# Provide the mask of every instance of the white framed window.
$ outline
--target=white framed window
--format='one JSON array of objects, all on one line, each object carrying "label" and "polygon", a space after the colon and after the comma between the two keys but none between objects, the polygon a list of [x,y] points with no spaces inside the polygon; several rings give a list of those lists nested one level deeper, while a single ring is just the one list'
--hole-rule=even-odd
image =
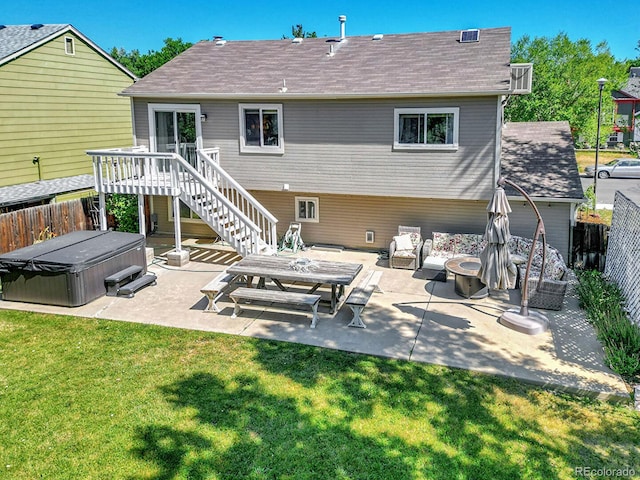
[{"label": "white framed window", "polygon": [[298,222],[308,222],[319,223],[319,199],[316,197],[295,197],[295,220]]},{"label": "white framed window", "polygon": [[284,153],[284,141],[282,123],[282,104],[239,104],[240,146],[240,151],[244,153],[271,153],[280,154]]},{"label": "white framed window", "polygon": [[456,150],[458,146],[459,122],[459,108],[455,107],[448,108],[400,108],[394,109],[394,149],[422,149],[445,150]]},{"label": "white framed window", "polygon": [[613,132],[609,134],[609,137],[608,142],[613,143],[619,143],[623,142],[624,136],[625,135],[621,132]]},{"label": "white framed window", "polygon": [[65,51],[66,55],[75,55],[75,45],[74,38],[72,37],[64,37]]}]

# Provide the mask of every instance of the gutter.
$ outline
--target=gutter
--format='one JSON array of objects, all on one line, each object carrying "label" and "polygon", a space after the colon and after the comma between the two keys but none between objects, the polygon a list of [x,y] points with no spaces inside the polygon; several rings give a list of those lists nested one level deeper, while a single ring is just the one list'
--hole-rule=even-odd
[{"label": "gutter", "polygon": [[325,94],[311,93],[295,94],[297,93],[275,93],[271,94],[263,93],[257,93],[253,94],[247,93],[229,93],[217,94],[195,93],[182,94],[170,93],[153,93],[137,92],[131,93],[124,91],[117,95],[125,97],[133,97],[155,99],[191,99],[208,100],[212,99],[229,100],[266,99],[278,99],[282,100],[287,99],[322,99],[326,100],[349,99],[380,99],[429,97],[427,98],[460,97],[473,97],[496,96],[507,95],[511,91],[503,90],[495,91],[482,91],[478,92],[470,91],[434,92],[430,93],[424,92],[398,93],[364,93],[360,94],[354,93],[337,94],[329,93]]},{"label": "gutter", "polygon": [[[535,202],[542,203],[546,202],[563,203],[569,203],[573,204],[578,203],[583,203],[587,201],[587,197],[577,198],[571,198],[549,197],[529,197]],[[515,202],[522,201],[522,197],[518,195],[519,196],[508,196],[507,199]]]}]

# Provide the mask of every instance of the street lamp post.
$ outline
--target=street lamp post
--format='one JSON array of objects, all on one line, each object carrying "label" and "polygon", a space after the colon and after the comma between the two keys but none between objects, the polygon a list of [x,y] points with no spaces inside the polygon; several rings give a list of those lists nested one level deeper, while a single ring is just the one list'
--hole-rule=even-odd
[{"label": "street lamp post", "polygon": [[595,160],[594,181],[593,185],[594,201],[594,210],[597,203],[597,190],[598,168],[599,155],[600,137],[601,117],[602,95],[603,89],[605,84],[608,80],[604,78],[601,78],[597,80],[599,87],[599,97],[597,117],[597,132],[596,141]]}]

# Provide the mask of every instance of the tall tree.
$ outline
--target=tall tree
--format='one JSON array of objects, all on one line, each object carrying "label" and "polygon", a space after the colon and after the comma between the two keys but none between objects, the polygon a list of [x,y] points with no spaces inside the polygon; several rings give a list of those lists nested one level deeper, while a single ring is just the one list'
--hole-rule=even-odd
[{"label": "tall tree", "polygon": [[176,39],[168,38],[165,39],[163,48],[159,51],[150,50],[147,54],[141,54],[137,49],[127,52],[121,48],[114,47],[111,51],[110,55],[137,76],[142,77],[148,74],[192,46],[192,43],[185,42],[180,38]]},{"label": "tall tree", "polygon": [[311,32],[305,32],[302,24],[292,25],[291,30],[291,38],[283,34],[282,39],[293,38],[317,38],[317,34],[315,31]]},{"label": "tall tree", "polygon": [[[613,120],[613,105],[610,92],[623,84],[626,78],[625,63],[619,62],[614,58],[605,42],[599,43],[593,51],[590,40],[582,39],[573,42],[563,32],[553,38],[545,37],[531,38],[525,35],[513,45],[511,59],[513,63],[533,62],[533,81],[531,94],[510,97],[505,110],[505,118],[509,121],[569,121],[576,141],[583,141],[593,145],[595,141],[599,92],[597,79],[603,77],[609,80],[603,92],[603,125],[611,125]],[[603,128],[601,136],[604,137],[610,132],[610,128]]]}]

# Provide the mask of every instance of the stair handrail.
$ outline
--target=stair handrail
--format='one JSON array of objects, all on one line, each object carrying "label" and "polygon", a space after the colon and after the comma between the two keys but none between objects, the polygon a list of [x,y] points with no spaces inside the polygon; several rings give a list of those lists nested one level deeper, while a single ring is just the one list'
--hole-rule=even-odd
[{"label": "stair handrail", "polygon": [[[90,150],[85,152],[93,158],[96,191],[104,193],[112,192],[125,193],[141,193],[141,189],[146,194],[181,196],[183,192],[205,195],[223,205],[228,213],[242,223],[252,240],[250,250],[260,248],[259,242],[277,249],[276,225],[277,219],[268,211],[206,154],[199,152],[197,166],[191,164],[177,153],[171,152],[152,152],[140,147],[125,147],[99,150]],[[148,184],[144,173],[154,162],[160,160],[166,165],[165,178],[170,183],[162,185],[162,177],[156,174],[151,180],[157,183]],[[186,197],[182,199],[193,209],[199,209],[197,203]],[[208,174],[207,169],[215,176],[220,175],[220,180],[223,190],[219,189],[216,181]],[[209,216],[205,211],[204,219],[213,228],[221,228],[210,223]],[[225,187],[236,192],[232,197],[225,195]],[[117,185],[125,178],[130,185]],[[184,172],[187,179],[178,174],[179,170]],[[240,204],[234,203],[234,199],[240,200]],[[243,207],[249,207],[248,211],[244,212]],[[239,244],[237,248],[247,250]]]},{"label": "stair handrail", "polygon": [[[103,159],[107,158],[111,155],[124,158],[129,157],[135,159],[149,158],[166,159],[170,159],[196,178],[216,199],[222,201],[235,214],[246,219],[247,224],[258,232],[262,232],[262,229],[252,221],[237,207],[232,203],[222,194],[208,183],[203,175],[178,154],[171,152],[163,152],[133,151],[128,148],[113,148],[115,149],[91,150],[85,152],[97,159],[100,164],[104,163]],[[178,188],[181,190],[185,190],[176,176],[171,175],[173,185],[172,188]]]},{"label": "stair handrail", "polygon": [[[200,185],[213,195],[218,200],[222,201],[231,212],[242,219],[250,228],[252,230],[258,233],[262,233],[262,229],[246,216],[247,215],[232,203],[222,194],[208,183],[203,175],[199,172],[188,162],[178,154],[174,153],[170,154],[177,164],[198,180]],[[189,189],[182,186],[184,185],[179,184],[180,191],[189,191]]]},{"label": "stair handrail", "polygon": [[274,223],[278,222],[277,218],[270,212],[229,174],[218,164],[207,155],[205,149],[197,149],[198,156],[201,156],[205,163],[209,166],[227,182],[251,203],[251,205],[269,220]]}]

